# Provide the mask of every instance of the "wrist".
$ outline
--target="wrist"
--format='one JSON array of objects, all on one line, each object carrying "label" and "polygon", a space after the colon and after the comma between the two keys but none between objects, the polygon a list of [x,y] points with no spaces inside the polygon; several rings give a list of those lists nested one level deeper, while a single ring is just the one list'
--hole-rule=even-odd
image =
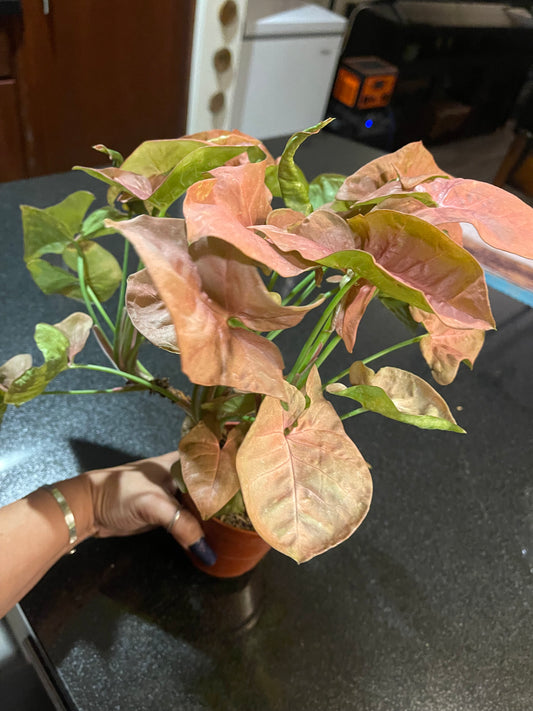
[{"label": "wrist", "polygon": [[[96,533],[97,529],[95,522],[91,483],[84,473],[75,477],[57,482],[53,485],[60,491],[73,515],[76,529],[77,540],[75,545],[92,536]],[[65,521],[66,533],[68,537],[68,525]]]}]

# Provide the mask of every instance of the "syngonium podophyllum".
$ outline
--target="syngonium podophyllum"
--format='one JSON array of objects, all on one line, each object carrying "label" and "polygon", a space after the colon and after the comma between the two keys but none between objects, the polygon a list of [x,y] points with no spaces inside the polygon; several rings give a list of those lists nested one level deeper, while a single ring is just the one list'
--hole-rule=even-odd
[{"label": "syngonium podophyllum", "polygon": [[[322,174],[309,183],[293,159],[298,146],[327,122],[293,135],[277,162],[256,139],[237,132],[214,131],[174,140],[145,142],[125,160],[115,151],[98,146],[113,162],[113,168],[83,170],[108,184],[108,204],[88,213],[94,196],[82,191],[47,209],[22,207],[26,264],[40,289],[83,301],[89,314],[76,313],[58,325],[37,324],[35,337],[45,363],[34,367],[28,355],[16,356],[0,367],[0,412],[50,390],[49,382],[64,370],[82,368],[121,376],[123,385],[104,392],[146,389],[160,393],[184,409],[188,422],[179,444],[182,481],[204,518],[245,510],[258,533],[275,548],[301,562],[340,543],[358,527],[369,509],[372,487],[368,465],[345,431],[341,420],[370,411],[423,428],[462,432],[440,394],[421,377],[389,365],[373,371],[367,364],[387,352],[417,342],[438,384],[451,383],[462,361],[472,367],[482,345],[485,331],[494,327],[482,268],[462,245],[462,223],[471,223],[489,245],[532,257],[533,211],[514,196],[488,184],[452,178],[441,170],[420,142],[371,162],[347,178],[336,173]],[[371,300],[377,298],[405,323],[423,332],[364,360],[350,356],[356,345],[358,327]],[[153,377],[137,358],[144,339],[172,353],[193,385],[191,395],[177,390],[163,377]],[[303,322],[310,325],[294,363],[286,363],[276,341],[278,334]],[[108,366],[75,363],[91,328],[111,362]],[[323,385],[319,369],[339,345],[347,353],[345,370]],[[115,231],[125,237],[123,267],[99,242]],[[131,243],[141,259],[141,268],[129,274],[128,247]],[[166,217],[167,210],[184,194],[183,217]],[[352,399],[358,406],[339,417],[333,404]],[[117,312],[111,315],[102,303],[119,289]],[[272,209],[272,197],[282,198],[285,207]]]}]

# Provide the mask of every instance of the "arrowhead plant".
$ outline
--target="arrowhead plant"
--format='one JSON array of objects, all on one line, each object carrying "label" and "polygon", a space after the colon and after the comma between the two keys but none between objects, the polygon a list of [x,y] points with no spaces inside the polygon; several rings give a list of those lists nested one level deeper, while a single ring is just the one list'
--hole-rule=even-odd
[{"label": "arrowhead plant", "polygon": [[[15,355],[0,367],[0,416],[37,396],[153,391],[172,401],[186,416],[180,439],[177,435],[182,483],[204,519],[238,511],[270,546],[302,563],[348,538],[366,517],[373,492],[369,464],[344,429],[343,420],[370,412],[420,428],[462,432],[441,395],[423,378],[391,365],[371,369],[368,364],[398,349],[418,343],[434,379],[442,386],[453,381],[461,362],[472,368],[487,330],[494,327],[483,270],[462,244],[462,224],[470,223],[490,246],[532,257],[533,210],[512,195],[489,184],[453,178],[440,169],[420,142],[375,160],[346,177],[332,171],[308,181],[295,161],[299,146],[323,128],[327,121],[293,135],[277,161],[258,140],[237,131],[211,131],[172,140],[145,141],[128,158],[101,145],[95,147],[112,161],[111,168],[80,168],[108,185],[107,204],[93,207],[94,195],[81,190],[45,210],[23,205],[24,258],[32,278],[45,294],[61,294],[80,303],[80,309],[58,324],[37,323],[34,336],[44,362],[35,366],[28,354]],[[372,299],[389,309],[416,334],[376,354],[360,354],[356,334]],[[187,393],[174,388],[168,373],[151,374],[141,363],[142,350],[150,345],[170,352],[192,385]],[[64,372],[79,369],[108,373],[117,380],[109,389],[55,390],[50,384]],[[302,339],[297,356],[289,363],[275,340],[280,333],[300,325],[292,337]],[[79,362],[86,341],[92,332],[107,359],[101,363]],[[337,376],[322,383],[321,368],[334,351],[345,367]],[[124,237],[122,262],[103,245],[109,233]],[[181,217],[167,217],[168,210],[182,197]],[[139,255],[139,267],[131,271],[130,246]],[[273,197],[283,200],[284,206],[272,208]],[[355,402],[353,410],[345,407],[347,397]]]}]

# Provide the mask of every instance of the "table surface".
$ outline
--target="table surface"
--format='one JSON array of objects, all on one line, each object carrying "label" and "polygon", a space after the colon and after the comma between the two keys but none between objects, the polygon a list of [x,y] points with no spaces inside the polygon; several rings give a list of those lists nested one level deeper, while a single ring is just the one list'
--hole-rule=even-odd
[{"label": "table surface", "polygon": [[[20,605],[42,647],[49,673],[68,706],[81,711],[166,709],[275,710],[313,708],[349,711],[530,711],[533,688],[531,641],[533,596],[533,480],[532,377],[533,311],[507,296],[493,292],[493,310],[500,329],[490,333],[473,372],[462,366],[458,378],[442,392],[468,435],[419,430],[369,413],[348,421],[345,427],[372,466],[375,491],[371,511],[360,529],[344,544],[301,566],[272,551],[253,573],[236,580],[214,581],[192,568],[177,544],[161,530],[124,540],[86,541],[75,554],[61,559]],[[122,396],[43,397],[7,414],[0,432],[0,506],[22,496],[38,486],[89,468],[165,452],[177,444],[182,418],[169,402],[141,393]],[[61,297],[43,297],[23,267],[19,203],[48,206],[75,189],[89,189],[102,196],[99,184],[76,172],[0,185],[0,302],[2,310],[1,362],[30,348],[36,321],[57,322],[77,307]],[[377,152],[326,133],[307,142],[297,154],[308,176],[325,171],[351,173]],[[374,304],[358,335],[356,358],[408,337],[400,323]],[[142,356],[148,367],[181,383],[172,356],[149,350]],[[428,377],[427,369],[415,346],[386,361]],[[90,345],[87,358],[98,357],[97,347]]]}]

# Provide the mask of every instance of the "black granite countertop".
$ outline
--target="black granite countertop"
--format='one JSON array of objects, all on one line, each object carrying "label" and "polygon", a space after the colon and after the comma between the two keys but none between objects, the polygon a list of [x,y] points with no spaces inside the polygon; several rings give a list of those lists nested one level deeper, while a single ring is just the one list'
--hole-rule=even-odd
[{"label": "black granite countertop", "polygon": [[[532,649],[533,597],[533,382],[532,377],[533,311],[493,291],[493,309],[500,330],[491,333],[472,373],[466,367],[443,393],[468,435],[422,431],[369,414],[347,421],[347,430],[372,466],[375,491],[369,515],[359,530],[344,544],[302,566],[272,551],[253,573],[236,580],[214,581],[192,568],[179,547],[161,530],[124,540],[88,541],[73,556],[64,557],[23,601],[21,606],[44,650],[49,671],[70,706],[80,711],[161,710],[281,711],[310,708],[340,711],[530,711],[533,697]],[[114,397],[42,398],[6,415],[0,434],[0,504],[4,504],[41,485],[92,467],[163,452],[176,445],[182,420],[173,407],[158,398],[136,393]],[[75,309],[63,298],[42,296],[24,270],[18,204],[50,205],[78,187],[103,193],[87,176],[77,173],[0,185],[0,299],[2,319],[0,362],[29,348],[37,320],[55,322]],[[298,154],[305,172],[352,172],[376,152],[327,134],[310,140]],[[362,357],[407,336],[402,326],[382,310],[375,309],[358,334],[358,352]],[[390,362],[428,377],[416,347],[402,352]],[[173,360],[147,352],[143,357],[148,367],[164,374]]]}]

